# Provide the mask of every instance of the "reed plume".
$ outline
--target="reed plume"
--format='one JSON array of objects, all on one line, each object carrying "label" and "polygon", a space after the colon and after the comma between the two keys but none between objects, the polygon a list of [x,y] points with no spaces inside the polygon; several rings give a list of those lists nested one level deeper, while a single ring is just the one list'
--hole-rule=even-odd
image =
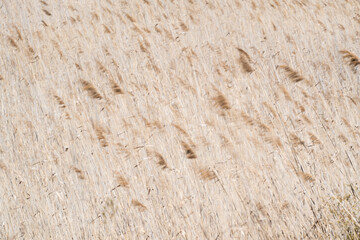
[{"label": "reed plume", "polygon": [[94,129],[95,127],[95,131],[98,139],[102,147],[107,147],[108,145],[108,143],[105,137],[104,131],[105,132],[103,128],[99,126],[95,126]]},{"label": "reed plume", "polygon": [[250,64],[251,60],[251,59],[248,53],[246,53],[243,49],[239,48],[237,48],[240,54],[239,62],[242,67],[243,71],[247,73],[250,73],[254,71],[254,70]]},{"label": "reed plume", "polygon": [[119,174],[121,173],[116,172],[116,181],[118,185],[119,186],[127,188],[129,187],[129,184],[127,180],[121,175]]},{"label": "reed plume", "polygon": [[229,102],[223,94],[219,92],[217,96],[212,99],[215,101],[215,106],[218,107],[219,107],[224,110],[229,110],[231,107]]},{"label": "reed plume", "polygon": [[49,16],[53,15],[48,11],[49,10],[44,9],[42,9],[45,14]]},{"label": "reed plume", "polygon": [[311,174],[298,171],[297,173],[296,171],[296,175],[300,177],[303,181],[312,182],[316,181],[315,180],[315,179]]},{"label": "reed plume", "polygon": [[84,180],[82,179],[86,179],[85,178],[83,171],[76,167],[72,166],[72,168],[75,172],[77,174],[78,178]]},{"label": "reed plume", "polygon": [[124,94],[123,90],[119,87],[119,86],[114,80],[110,80],[111,87],[114,93],[117,94]]},{"label": "reed plume", "polygon": [[137,200],[132,200],[131,204],[136,207],[137,207],[140,212],[143,212],[147,210],[146,206],[141,203]]},{"label": "reed plume", "polygon": [[157,164],[164,170],[168,168],[168,166],[163,156],[159,153],[156,152],[154,153],[156,157],[158,160]]},{"label": "reed plume", "polygon": [[205,168],[200,168],[199,171],[198,171],[201,178],[206,181],[209,181],[214,179],[217,178],[216,173],[212,170]]},{"label": "reed plume", "polygon": [[285,72],[286,75],[291,81],[297,83],[295,82],[299,82],[305,79],[303,78],[305,77],[300,76],[302,75],[300,74],[296,71],[290,67],[288,66],[282,65],[277,67],[281,69]]},{"label": "reed plume", "polygon": [[184,150],[185,150],[186,156],[189,159],[193,159],[197,158],[197,156],[191,147],[186,143],[182,141],[181,143]]},{"label": "reed plume", "polygon": [[97,91],[93,84],[89,82],[82,79],[80,80],[82,85],[83,85],[83,89],[88,92],[89,96],[95,99],[102,99],[102,97]]},{"label": "reed plume", "polygon": [[11,46],[12,46],[18,50],[19,48],[16,42],[13,38],[9,37],[8,36],[8,40]]},{"label": "reed plume", "polygon": [[343,59],[345,63],[349,65],[354,73],[356,73],[359,65],[360,65],[360,61],[359,57],[358,57],[354,54],[346,50],[342,50],[339,52],[343,55]]},{"label": "reed plume", "polygon": [[66,108],[66,106],[64,102],[59,96],[55,95],[54,96],[54,97],[57,101],[61,109],[62,107],[62,109]]}]

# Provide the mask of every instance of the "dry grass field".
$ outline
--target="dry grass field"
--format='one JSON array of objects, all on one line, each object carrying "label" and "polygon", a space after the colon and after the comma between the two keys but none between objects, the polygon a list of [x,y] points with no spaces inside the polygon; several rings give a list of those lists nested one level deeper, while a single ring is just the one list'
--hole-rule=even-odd
[{"label": "dry grass field", "polygon": [[266,0],[133,0],[62,1],[48,0],[0,0],[0,239],[281,239],[360,239],[360,2],[355,0]]}]

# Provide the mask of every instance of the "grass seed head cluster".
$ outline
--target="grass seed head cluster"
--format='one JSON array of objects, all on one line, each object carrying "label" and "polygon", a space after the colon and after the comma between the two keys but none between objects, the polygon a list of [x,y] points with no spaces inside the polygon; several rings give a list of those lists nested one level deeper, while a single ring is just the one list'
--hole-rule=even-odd
[{"label": "grass seed head cluster", "polygon": [[249,1],[231,0],[219,1],[109,0],[91,1],[13,0],[0,3],[0,239],[360,239],[360,193],[359,189],[360,153],[360,47],[360,5],[359,1],[291,0]]}]

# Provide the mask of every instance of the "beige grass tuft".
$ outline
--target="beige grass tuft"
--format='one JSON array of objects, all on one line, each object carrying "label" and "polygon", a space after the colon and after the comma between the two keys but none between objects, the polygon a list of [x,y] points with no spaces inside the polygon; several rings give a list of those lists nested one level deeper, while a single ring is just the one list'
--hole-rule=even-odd
[{"label": "beige grass tuft", "polygon": [[125,177],[124,177],[118,172],[116,172],[115,174],[116,180],[116,184],[117,182],[118,186],[128,188],[129,186],[129,184]]},{"label": "beige grass tuft", "polygon": [[223,110],[227,110],[231,109],[230,103],[229,102],[223,94],[219,92],[217,96],[213,98],[216,107],[220,107]]},{"label": "beige grass tuft", "polygon": [[296,83],[304,80],[304,77],[296,71],[290,67],[285,65],[282,65],[278,67],[284,71],[286,75],[291,81]]},{"label": "beige grass tuft", "polygon": [[254,70],[252,66],[250,65],[251,59],[248,53],[243,50],[244,49],[238,48],[237,49],[240,54],[239,62],[244,72],[249,73],[253,72]]},{"label": "beige grass tuft", "polygon": [[18,45],[14,39],[10,37],[8,37],[8,42],[9,40],[10,45],[18,50],[19,50],[19,46]]},{"label": "beige grass tuft", "polygon": [[343,61],[344,59],[345,63],[349,65],[354,73],[356,73],[360,65],[360,61],[359,57],[358,57],[354,54],[346,50],[341,50],[340,52],[343,56]]},{"label": "beige grass tuft", "polygon": [[55,95],[54,96],[54,97],[57,101],[61,109],[62,107],[62,109],[66,108],[66,106],[64,102],[59,96]]},{"label": "beige grass tuft", "polygon": [[131,204],[135,207],[138,208],[139,211],[142,212],[146,211],[147,209],[147,207],[137,200],[133,199],[135,200],[132,200]]},{"label": "beige grass tuft", "polygon": [[101,99],[103,98],[98,92],[93,84],[89,82],[82,79],[80,80],[82,85],[83,85],[83,89],[88,92],[89,96],[95,99]]},{"label": "beige grass tuft", "polygon": [[116,94],[124,94],[124,93],[123,91],[120,87],[114,80],[110,80],[111,87],[115,95]]},{"label": "beige grass tuft", "polygon": [[49,10],[44,9],[42,9],[45,14],[49,16],[53,15],[48,11]]},{"label": "beige grass tuft", "polygon": [[164,170],[168,168],[168,166],[164,158],[160,153],[156,152],[155,153],[154,152],[155,156],[158,160],[157,164]]},{"label": "beige grass tuft", "polygon": [[315,179],[311,174],[302,172],[296,172],[296,175],[300,177],[303,181],[310,182],[314,182],[315,180]]},{"label": "beige grass tuft", "polygon": [[216,173],[214,171],[207,168],[200,168],[199,171],[198,171],[201,178],[202,179],[206,181],[209,181],[217,178]]},{"label": "beige grass tuft", "polygon": [[105,132],[103,128],[99,126],[95,126],[95,131],[98,139],[102,147],[107,147],[108,145],[108,143],[105,136]]},{"label": "beige grass tuft", "polygon": [[71,167],[73,171],[74,170],[77,175],[78,178],[82,180],[86,179],[85,178],[84,172],[78,168],[73,166]]},{"label": "beige grass tuft", "polygon": [[197,158],[197,156],[192,148],[186,143],[182,141],[181,143],[184,150],[187,158],[189,159],[193,159]]}]

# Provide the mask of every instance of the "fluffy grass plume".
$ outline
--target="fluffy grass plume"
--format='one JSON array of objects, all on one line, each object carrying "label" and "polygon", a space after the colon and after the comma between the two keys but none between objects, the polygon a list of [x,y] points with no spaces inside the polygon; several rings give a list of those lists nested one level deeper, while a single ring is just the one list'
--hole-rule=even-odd
[{"label": "fluffy grass plume", "polygon": [[216,178],[216,173],[212,170],[205,168],[200,168],[198,171],[201,178],[202,179],[206,181],[208,181],[212,180]]},{"label": "fluffy grass plume", "polygon": [[142,203],[137,200],[132,200],[131,204],[135,207],[141,212],[143,212],[147,210],[146,206],[142,204]]},{"label": "fluffy grass plume", "polygon": [[217,96],[213,98],[215,106],[218,107],[219,107],[224,110],[229,110],[231,107],[229,102],[222,93],[219,92]]},{"label": "fluffy grass plume", "polygon": [[344,62],[350,66],[354,73],[356,73],[360,65],[360,61],[359,57],[358,57],[354,54],[346,50],[341,50],[340,52],[342,55]]},{"label": "fluffy grass plume", "polygon": [[181,144],[185,152],[187,158],[189,159],[193,159],[197,158],[197,156],[193,149],[186,143],[183,141],[182,140]]},{"label": "fluffy grass plume", "polygon": [[102,97],[98,92],[93,84],[85,80],[82,79],[80,80],[83,87],[83,90],[87,91],[89,96],[95,99],[102,99]]},{"label": "fluffy grass plume", "polygon": [[303,81],[304,79],[298,72],[288,66],[282,65],[278,67],[280,68],[279,69],[283,70],[284,71],[286,75],[291,81],[296,83],[297,82]]},{"label": "fluffy grass plume", "polygon": [[241,48],[237,48],[240,54],[239,62],[244,72],[249,73],[253,72],[254,70],[250,63],[251,62],[251,58],[250,58],[249,54],[242,49]]}]

